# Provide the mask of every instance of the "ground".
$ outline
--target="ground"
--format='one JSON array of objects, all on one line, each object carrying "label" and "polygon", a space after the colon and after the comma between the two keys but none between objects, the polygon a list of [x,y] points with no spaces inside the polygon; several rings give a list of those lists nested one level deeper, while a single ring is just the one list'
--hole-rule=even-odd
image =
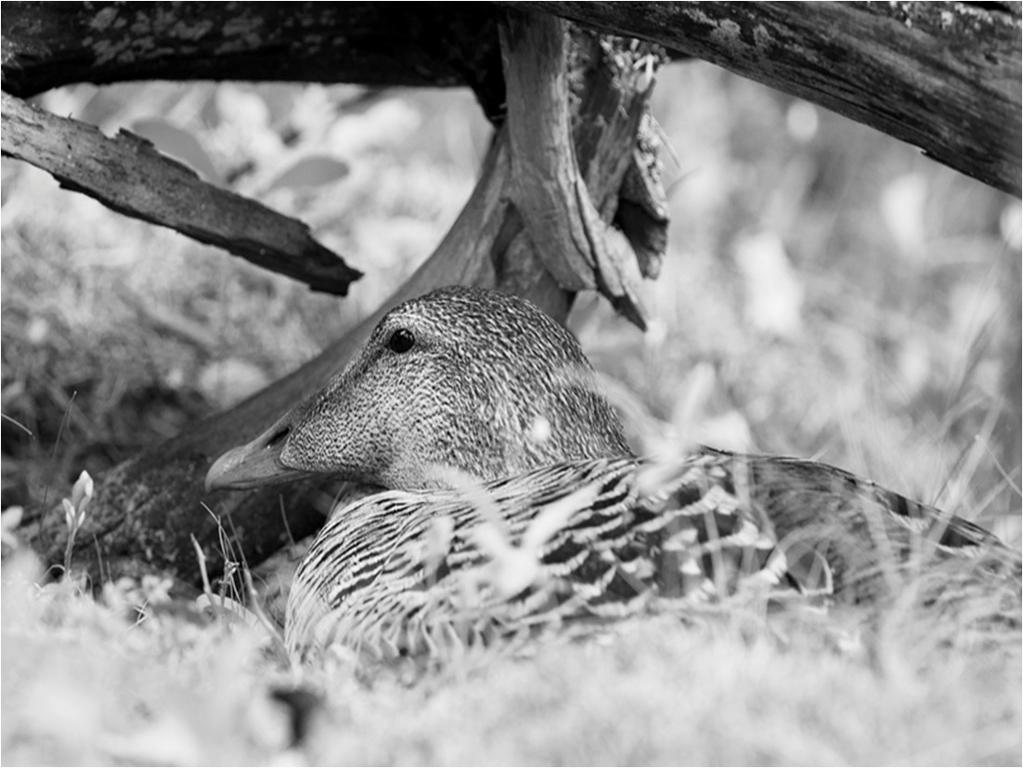
[{"label": "ground", "polygon": [[[104,469],[293,369],[376,305],[435,246],[470,192],[489,134],[470,95],[460,92],[367,91],[350,87],[141,84],[63,89],[44,96],[45,107],[114,129],[132,127],[213,179],[309,222],[318,238],[367,273],[345,301],[324,296],[177,235],[117,216],[14,160],[3,159],[3,480],[2,755],[4,763],[464,763],[1021,764],[1021,659],[1018,621],[984,634],[920,607],[911,595],[873,613],[736,602],[685,621],[664,616],[630,621],[585,640],[547,639],[525,657],[471,656],[436,670],[358,670],[340,655],[307,669],[290,664],[268,632],[222,618],[208,622],[162,599],[160,583],[109,585],[97,600],[68,583],[48,583],[18,533],[12,508],[52,509],[83,469],[100,478]],[[1020,211],[1018,202],[926,159],[912,147],[702,63],[669,67],[658,80],[654,108],[674,155],[665,158],[673,224],[663,275],[643,289],[652,329],[644,336],[615,317],[597,297],[581,296],[569,322],[597,367],[646,414],[627,419],[636,447],[655,451],[667,438],[822,459],[978,521],[1020,549],[1019,391]],[[289,747],[288,711],[268,693],[298,681],[322,694],[301,747]],[[128,606],[141,598],[153,607],[142,622]]]}]

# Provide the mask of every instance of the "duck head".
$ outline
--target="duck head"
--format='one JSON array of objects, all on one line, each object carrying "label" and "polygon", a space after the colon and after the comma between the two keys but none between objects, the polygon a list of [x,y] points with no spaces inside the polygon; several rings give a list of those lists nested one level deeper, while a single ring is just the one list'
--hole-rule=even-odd
[{"label": "duck head", "polygon": [[213,464],[206,478],[207,488],[249,488],[315,474],[389,488],[411,490],[450,485],[454,476],[465,472],[481,480],[493,480],[564,460],[629,454],[618,416],[596,389],[593,371],[574,336],[526,300],[483,289],[452,286],[403,303],[384,316],[357,357],[321,391],[289,412],[255,440],[225,453]]}]

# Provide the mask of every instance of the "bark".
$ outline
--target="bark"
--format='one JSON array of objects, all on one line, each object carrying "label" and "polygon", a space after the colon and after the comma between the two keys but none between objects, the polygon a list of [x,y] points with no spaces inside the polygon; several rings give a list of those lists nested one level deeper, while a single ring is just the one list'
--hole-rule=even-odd
[{"label": "bark", "polygon": [[[621,313],[645,329],[636,289],[640,280],[637,258],[626,238],[614,233],[600,216],[579,169],[573,149],[566,62],[568,37],[564,26],[549,19],[529,20],[517,16],[500,30],[505,60],[506,84],[509,113],[507,122],[511,151],[512,198],[531,235],[534,250],[561,286],[571,291],[600,288]],[[606,137],[610,146],[626,146],[637,133],[649,87],[641,88],[635,72],[617,68],[612,77],[632,84],[627,90],[608,89],[608,93],[627,93],[631,98],[620,106],[627,119],[618,121],[619,133],[605,128],[594,135],[597,142]],[[628,153],[612,157],[601,172],[612,179],[611,189],[618,190],[632,155]],[[580,125],[580,131],[588,131],[592,126]]]},{"label": "bark", "polygon": [[[538,8],[617,35],[628,35],[665,45],[677,57],[695,56],[836,111],[917,146],[937,160],[1003,190],[1020,195],[1021,15],[1019,3],[716,3],[520,2],[503,5]],[[352,82],[381,85],[471,86],[490,117],[501,116],[504,98],[494,4],[405,4],[397,16],[391,6],[372,3],[207,4],[27,3],[6,3],[0,23],[3,38],[2,85],[7,92],[24,97],[61,84],[149,79],[223,79]]]},{"label": "bark", "polygon": [[[94,579],[159,572],[189,581],[195,578],[197,568],[190,536],[194,535],[206,553],[208,570],[215,575],[223,571],[227,558],[255,565],[293,539],[299,539],[319,528],[332,491],[309,483],[255,492],[203,492],[203,478],[211,462],[224,450],[253,438],[288,409],[324,385],[359,347],[382,314],[397,302],[441,285],[456,283],[494,286],[529,297],[556,318],[566,317],[572,295],[560,288],[533,249],[539,238],[513,204],[512,144],[507,127],[497,133],[474,192],[457,221],[431,257],[385,305],[309,363],[242,404],[199,425],[180,436],[114,468],[98,485],[85,526],[79,535],[75,566],[86,569]],[[611,62],[636,62],[651,54],[649,49],[624,50],[586,33],[573,39],[573,82],[577,85],[572,124],[579,174],[572,186],[587,194],[606,222],[615,215],[614,199],[634,156],[638,117],[621,109],[627,103],[642,114],[645,93],[639,78],[629,79],[604,71]],[[62,514],[48,513],[28,529],[33,544],[48,561],[60,561],[66,541]],[[527,25],[526,34],[550,34],[551,26],[564,32],[563,23],[542,16]],[[553,76],[549,68],[566,64],[547,57],[532,76],[541,81]],[[664,207],[653,186],[646,190],[655,209]],[[534,55],[529,49],[511,52],[510,61]],[[526,93],[540,89],[539,81],[520,83]],[[593,124],[606,126],[605,131],[592,131]],[[567,108],[567,97],[558,102]]]},{"label": "bark", "polygon": [[258,203],[202,181],[191,169],[157,152],[149,142],[123,130],[114,138],[107,138],[96,127],[68,118],[58,117],[5,93],[1,95],[3,116],[2,154],[24,160],[50,173],[66,188],[87,194],[120,213],[171,228],[199,241],[225,249],[260,266],[305,282],[315,290],[345,295],[351,282],[362,274],[314,239],[305,223],[278,213]]},{"label": "bark", "polygon": [[1021,182],[1021,3],[697,2],[515,2],[507,5],[544,10],[608,32],[657,42],[672,50],[710,61],[736,73],[823,106],[921,148],[929,156],[987,184],[1019,196]]},{"label": "bark", "polygon": [[341,3],[302,2],[282,3],[236,2],[228,3],[6,2],[0,24],[3,39],[2,86],[8,92],[24,98],[58,86],[81,82],[101,84],[149,79],[288,81],[366,84],[384,86],[471,86],[496,113],[504,97],[495,8],[487,3],[404,3],[399,6],[365,2]]}]

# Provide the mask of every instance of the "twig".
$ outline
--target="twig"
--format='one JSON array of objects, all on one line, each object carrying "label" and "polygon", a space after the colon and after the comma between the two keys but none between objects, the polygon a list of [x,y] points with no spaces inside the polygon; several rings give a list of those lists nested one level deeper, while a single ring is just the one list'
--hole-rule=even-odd
[{"label": "twig", "polygon": [[13,424],[22,430],[31,437],[33,436],[32,431],[15,419],[5,414],[0,414],[0,418],[9,422]]}]

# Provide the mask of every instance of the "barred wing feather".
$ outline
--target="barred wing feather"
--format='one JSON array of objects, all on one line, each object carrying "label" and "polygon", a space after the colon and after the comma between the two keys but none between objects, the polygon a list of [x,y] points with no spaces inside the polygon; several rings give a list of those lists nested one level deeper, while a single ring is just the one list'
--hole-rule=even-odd
[{"label": "barred wing feather", "polygon": [[964,554],[1001,546],[991,534],[962,519],[946,515],[829,466],[801,460],[732,455],[707,449],[672,464],[653,464],[628,458],[567,462],[482,486],[476,491],[385,492],[365,498],[337,512],[320,533],[296,574],[287,610],[286,635],[290,649],[301,654],[335,641],[378,655],[432,652],[451,644],[470,644],[572,620],[620,616],[657,606],[683,607],[748,586],[770,590],[783,588],[811,594],[845,593],[855,599],[873,596],[885,569],[919,551]]}]

